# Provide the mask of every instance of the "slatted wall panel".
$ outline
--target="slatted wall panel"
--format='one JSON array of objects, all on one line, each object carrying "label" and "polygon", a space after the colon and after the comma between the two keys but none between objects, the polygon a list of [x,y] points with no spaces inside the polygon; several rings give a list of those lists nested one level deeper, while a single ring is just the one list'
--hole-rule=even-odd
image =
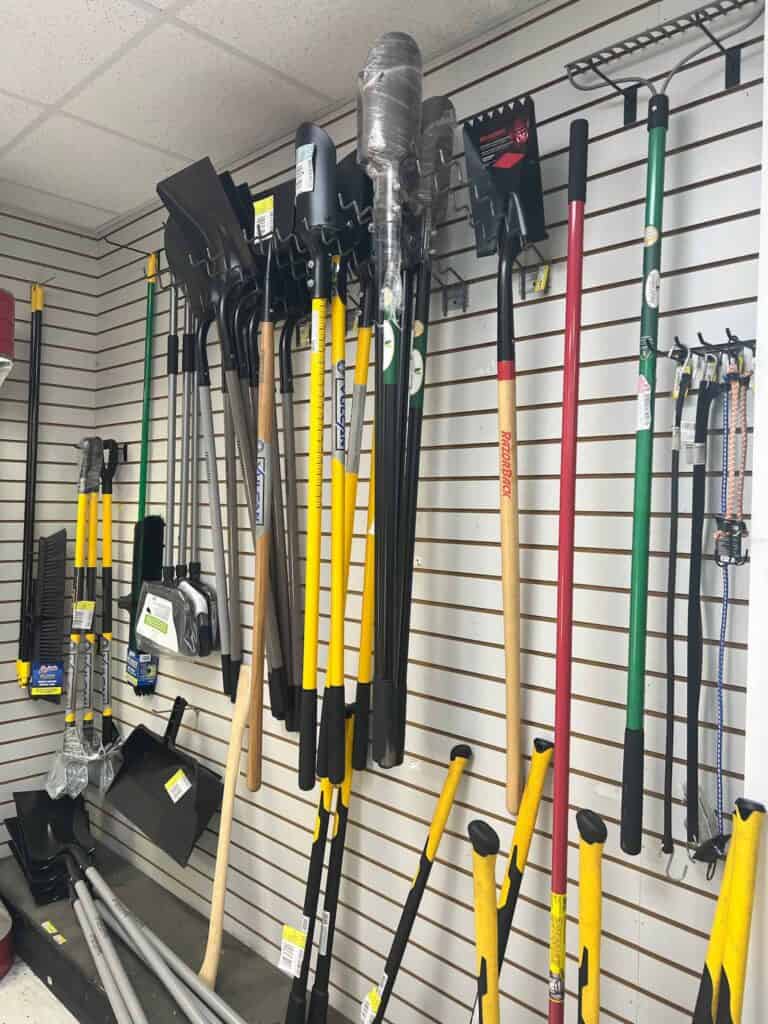
[{"label": "slatted wall panel", "polygon": [[[461,119],[528,90],[536,97],[553,277],[548,295],[520,300],[517,311],[525,744],[552,733],[568,123],[578,113],[589,117],[592,137],[587,221],[576,543],[572,807],[590,806],[606,815],[610,830],[605,862],[603,1017],[615,1022],[688,1021],[714,905],[714,890],[698,867],[670,879],[659,852],[662,818],[665,601],[671,366],[661,361],[653,502],[646,775],[646,834],[642,856],[629,861],[619,852],[618,832],[627,642],[635,385],[644,189],[645,125],[621,128],[621,102],[605,94],[577,94],[564,79],[563,63],[676,13],[688,4],[570,1],[543,5],[508,30],[429,70],[424,94],[449,93]],[[355,783],[331,999],[355,1020],[360,999],[379,978],[454,742],[466,738],[474,747],[387,1018],[394,1024],[464,1020],[473,999],[472,897],[467,822],[479,814],[493,822],[506,846],[513,828],[504,808],[504,693],[497,499],[494,264],[476,260],[468,222],[453,208],[439,235],[440,255],[470,281],[470,309],[444,317],[438,295],[432,309],[411,641],[406,765],[394,773],[371,772]],[[744,50],[742,86],[725,94],[721,59],[700,59],[672,88],[662,300],[662,346],[700,331],[716,338],[728,327],[747,338],[754,333],[760,168],[762,26],[757,26]],[[316,798],[296,788],[296,740],[267,717],[263,789],[253,796],[241,785],[235,810],[227,927],[265,956],[276,960],[282,923],[299,918]],[[99,366],[89,377],[99,433],[130,443],[130,458],[116,479],[116,592],[128,589],[136,495],[145,289],[141,257],[105,245],[98,266],[99,319],[91,343]],[[502,983],[504,1019],[530,1024],[545,1019],[552,790],[547,786]],[[164,658],[156,697],[139,700],[125,684],[116,683],[116,712],[124,730],[142,722],[160,729],[176,693],[193,705],[179,737],[184,746],[223,770],[231,711],[213,661],[191,664]],[[203,911],[210,896],[216,830],[207,831],[185,871],[170,862],[107,806],[93,813],[102,836]],[[728,800],[739,793],[743,758],[747,569],[735,573],[728,641],[726,765]],[[708,797],[714,790],[714,708],[720,576],[709,562],[704,569],[705,675],[702,739],[703,781]],[[155,328],[149,511],[163,513],[166,415],[164,365],[167,295],[160,295]],[[372,411],[369,405],[354,543],[346,666],[350,687],[355,676]],[[291,174],[293,151],[289,141],[234,169],[238,178],[261,190]],[[116,232],[123,243],[147,250],[162,245],[162,213],[155,205]],[[296,413],[302,501],[305,495],[308,404],[307,358],[297,357]],[[250,622],[253,562],[241,489],[242,615]],[[355,113],[348,107],[324,122],[343,155],[354,143]],[[575,988],[576,848],[572,841],[570,871],[569,992]],[[678,718],[675,829],[683,835],[684,719]],[[320,663],[324,668],[328,630],[329,517],[326,513]],[[685,658],[687,558],[682,556],[677,634],[680,672]],[[646,72],[660,77],[680,56],[678,51],[648,57]],[[710,509],[717,504],[718,437],[710,454]],[[126,618],[119,614],[115,661],[119,675],[125,658]],[[208,504],[202,511],[204,569],[211,571]],[[219,453],[223,453],[221,401],[214,393]],[[688,547],[689,517],[683,516],[681,545]],[[354,364],[354,332],[350,323],[348,362]],[[210,348],[217,387],[218,346]],[[678,708],[683,708],[685,679],[680,674]]]},{"label": "slatted wall panel", "polygon": [[[59,743],[62,725],[60,712],[49,703],[28,699],[16,683],[25,477],[27,401],[29,373],[30,287],[33,282],[48,281],[44,314],[40,406],[39,454],[35,537],[66,527],[72,547],[78,455],[73,445],[94,427],[96,390],[89,371],[97,343],[96,328],[99,300],[97,245],[92,239],[70,232],[44,226],[29,219],[0,212],[0,287],[13,293],[16,304],[16,357],[13,369],[0,390],[0,494],[3,510],[0,525],[0,820],[12,813],[12,794],[15,790],[38,787],[43,781],[49,758]],[[6,830],[0,824],[0,857],[8,852]]]}]

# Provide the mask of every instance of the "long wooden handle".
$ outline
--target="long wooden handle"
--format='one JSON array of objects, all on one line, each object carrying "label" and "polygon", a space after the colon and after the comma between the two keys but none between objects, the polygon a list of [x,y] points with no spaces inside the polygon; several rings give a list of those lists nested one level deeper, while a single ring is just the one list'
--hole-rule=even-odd
[{"label": "long wooden handle", "polygon": [[249,667],[243,666],[240,670],[236,703],[234,707],[227,757],[211,903],[208,938],[203,962],[199,972],[200,977],[212,990],[215,986],[221,952],[231,829],[234,806],[245,728],[248,718],[251,685]]},{"label": "long wooden handle", "polygon": [[516,384],[513,378],[498,380],[501,544],[506,696],[507,770],[506,789],[507,807],[511,814],[516,814],[519,806],[521,782],[520,704],[520,598],[518,481],[517,477]]},{"label": "long wooden handle", "polygon": [[261,348],[256,470],[257,478],[257,510],[252,644],[251,695],[249,718],[249,742],[247,772],[247,784],[250,791],[258,791],[262,779],[263,711],[264,655],[265,629],[269,580],[269,565],[271,514],[273,418],[274,414],[274,324],[265,320],[261,328]]}]

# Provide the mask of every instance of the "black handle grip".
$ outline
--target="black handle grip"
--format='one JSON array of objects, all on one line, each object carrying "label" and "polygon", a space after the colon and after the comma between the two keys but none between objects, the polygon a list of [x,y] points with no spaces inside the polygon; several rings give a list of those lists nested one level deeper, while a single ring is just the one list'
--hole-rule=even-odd
[{"label": "black handle grip", "polygon": [[292,356],[292,347],[294,335],[295,321],[291,319],[286,319],[281,334],[279,355],[280,373],[280,386],[281,394],[293,393],[294,387]]},{"label": "black handle grip", "polygon": [[627,729],[625,733],[622,790],[621,827],[621,848],[626,854],[635,855],[640,854],[642,842],[643,789],[644,769],[644,731]]},{"label": "black handle grip", "polygon": [[167,376],[176,376],[178,373],[178,362],[179,342],[178,335],[174,333],[167,336]]},{"label": "black handle grip", "polygon": [[585,201],[586,197],[588,141],[588,123],[586,119],[577,119],[570,123],[568,202]]},{"label": "black handle grip", "polygon": [[184,713],[187,706],[187,702],[184,698],[177,696],[174,701],[168,723],[165,731],[164,740],[165,745],[171,747],[175,746],[176,741]]},{"label": "black handle grip", "polygon": [[306,1006],[306,994],[299,995],[291,991],[289,997],[285,1019],[285,1024],[305,1024]]},{"label": "black handle grip", "polygon": [[356,694],[354,731],[353,742],[353,767],[355,771],[365,771],[367,766],[369,739],[369,730],[371,687],[371,683],[358,683]]},{"label": "black handle grip", "polygon": [[373,714],[373,756],[375,761],[380,764],[387,761],[394,731],[394,687],[391,679],[376,678],[375,683],[375,698]]},{"label": "black handle grip", "polygon": [[344,701],[345,693],[343,686],[326,687],[324,698],[324,711],[327,715],[327,767],[328,777],[332,784],[338,785],[343,782],[345,771],[345,705]]},{"label": "black handle grip", "polygon": [[468,834],[474,850],[479,856],[491,856],[499,854],[500,842],[498,835],[492,827],[486,822],[479,820],[473,820],[468,827]]},{"label": "black handle grip", "polygon": [[300,702],[299,785],[301,789],[307,791],[313,789],[315,782],[316,739],[317,715],[317,695],[316,690],[302,690]]},{"label": "black handle grip", "polygon": [[101,471],[101,486],[103,494],[111,494],[114,477],[118,466],[119,456],[119,448],[117,442],[112,439],[105,439],[102,444],[103,460]]},{"label": "black handle grip", "polygon": [[313,988],[310,999],[309,1007],[306,1024],[327,1024],[328,1015],[329,997],[327,991],[320,991],[316,988]]},{"label": "black handle grip", "polygon": [[273,669],[269,674],[268,683],[272,716],[277,720],[284,721],[286,716],[285,697],[287,682],[285,670],[282,665]]},{"label": "black handle grip", "polygon": [[229,654],[221,653],[222,685],[223,691],[227,696],[231,696],[230,689],[231,685],[230,658]]},{"label": "black handle grip", "polygon": [[230,654],[228,661],[228,677],[227,692],[233,705],[236,702],[241,664],[241,660],[233,660]]},{"label": "black handle grip", "polygon": [[210,321],[205,321],[200,324],[198,329],[196,349],[196,360],[198,379],[198,385],[210,387],[210,373],[207,352],[207,336],[210,325]]},{"label": "black handle grip", "polygon": [[184,333],[182,341],[182,373],[189,373],[195,370],[195,339],[193,334],[189,333]]},{"label": "black handle grip", "polygon": [[604,844],[607,838],[607,829],[602,817],[595,812],[587,809],[582,809],[577,812],[576,817],[577,825],[581,839],[590,845],[597,844]]}]

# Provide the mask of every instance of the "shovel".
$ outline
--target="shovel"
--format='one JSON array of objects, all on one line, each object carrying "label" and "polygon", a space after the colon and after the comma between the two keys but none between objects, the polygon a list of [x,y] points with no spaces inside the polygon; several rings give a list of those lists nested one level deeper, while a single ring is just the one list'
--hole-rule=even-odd
[{"label": "shovel", "polygon": [[110,801],[119,812],[142,830],[157,846],[184,867],[195,844],[215,812],[220,808],[223,791],[221,778],[189,755],[178,750],[175,743],[187,702],[177,696],[164,736],[159,736],[142,725],[135,728],[122,747],[124,765],[108,794]]}]

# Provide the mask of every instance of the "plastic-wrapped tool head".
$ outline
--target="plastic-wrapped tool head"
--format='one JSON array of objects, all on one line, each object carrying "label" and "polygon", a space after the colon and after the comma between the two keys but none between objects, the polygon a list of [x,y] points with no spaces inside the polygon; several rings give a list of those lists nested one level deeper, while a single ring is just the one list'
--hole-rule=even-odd
[{"label": "plastic-wrapped tool head", "polygon": [[404,33],[390,32],[379,37],[369,51],[365,66],[358,76],[357,132],[358,146],[358,160],[371,174],[373,170],[386,166],[398,168],[403,161],[416,150],[420,127],[422,88],[422,59],[418,45],[412,37]]},{"label": "plastic-wrapped tool head", "polygon": [[419,182],[415,198],[421,208],[432,207],[432,219],[434,223],[444,216],[450,182],[450,165],[452,157],[456,119],[454,106],[446,96],[436,96],[425,100],[422,106],[422,121],[420,155],[420,171]]},{"label": "plastic-wrapped tool head", "polygon": [[509,231],[518,234],[523,242],[534,243],[546,238],[538,145],[534,105],[529,96],[477,115],[464,125],[464,144],[472,210],[475,223],[477,255],[487,255],[497,252],[500,225],[506,220]]},{"label": "plastic-wrapped tool head", "polygon": [[295,138],[296,168],[295,197],[295,216],[296,230],[304,243],[316,245],[319,238],[324,243],[336,226],[337,205],[336,182],[336,148],[330,136],[319,126],[305,121],[297,130]]}]

